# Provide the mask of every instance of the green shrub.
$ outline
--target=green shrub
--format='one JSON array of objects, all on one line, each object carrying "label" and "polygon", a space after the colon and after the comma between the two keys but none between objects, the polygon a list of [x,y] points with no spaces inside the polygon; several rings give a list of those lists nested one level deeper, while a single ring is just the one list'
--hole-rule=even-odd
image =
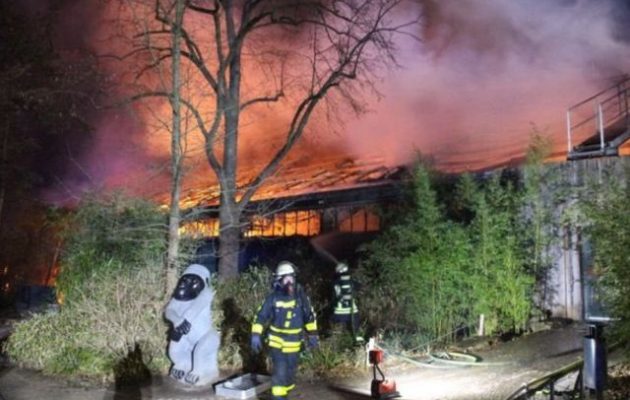
[{"label": "green shrub", "polygon": [[72,302],[75,296],[93,276],[103,271],[119,271],[143,264],[150,260],[159,260],[166,249],[166,218],[155,205],[145,201],[117,194],[103,199],[89,198],[82,202],[68,224],[64,233],[65,240],[61,261],[62,269],[57,281],[57,290],[63,295],[64,303]]},{"label": "green shrub", "polygon": [[165,373],[169,365],[165,354],[166,326],[162,321],[163,303],[162,299],[163,281],[158,267],[148,266],[144,268],[103,273],[94,276],[92,281],[85,283],[82,289],[77,291],[73,302],[61,308],[60,312],[38,315],[17,324],[7,346],[8,355],[21,366],[42,370],[47,373],[86,377],[109,382],[119,377],[115,375],[114,366],[123,360],[137,348],[141,351],[143,362],[150,371]]},{"label": "green shrub", "polygon": [[[59,286],[64,302],[59,313],[41,314],[18,324],[6,347],[10,358],[21,366],[42,370],[47,373],[94,379],[103,382],[143,379],[149,372],[165,374],[170,366],[166,353],[166,325],[163,320],[164,298],[164,277],[162,266],[164,247],[163,215],[151,204],[118,196],[103,201],[90,200],[83,203],[68,225]],[[272,273],[268,267],[262,266],[242,274],[239,279],[221,283],[215,282],[216,295],[213,305],[215,325],[222,335],[219,362],[222,369],[260,371],[267,367],[264,356],[250,354],[251,323],[258,308],[271,289]],[[304,283],[316,309],[321,311],[329,300],[330,284],[323,276],[307,242],[295,241],[285,256],[298,264],[298,281]],[[345,366],[345,360],[330,361],[337,356],[329,351],[331,339],[325,339],[320,353],[305,364],[307,370],[311,365],[318,371],[328,371],[330,364]],[[328,316],[321,314],[317,320],[321,321]]]},{"label": "green shrub", "polygon": [[352,347],[353,339],[350,334],[336,334],[322,339],[318,348],[313,350],[308,350],[302,353],[299,372],[300,376],[307,378],[313,378],[317,377],[321,378],[336,379],[349,376],[355,374],[361,367],[365,366],[365,351],[359,347]]},{"label": "green shrub", "polygon": [[162,316],[164,304],[164,284],[161,260],[164,248],[163,215],[152,204],[116,196],[106,201],[89,200],[83,203],[68,226],[58,286],[65,300],[59,312],[39,315],[18,323],[6,346],[9,357],[20,365],[41,370],[48,373],[78,376],[104,381],[121,378],[116,373],[132,373],[120,368],[131,355],[136,355],[150,371],[165,372],[169,364],[165,354],[166,328]]},{"label": "green shrub", "polygon": [[626,167],[622,174],[623,178],[619,179],[613,175],[605,175],[603,181],[599,184],[594,184],[582,205],[582,209],[587,219],[587,224],[585,228],[585,235],[592,243],[595,261],[595,271],[600,278],[598,291],[603,296],[602,300],[606,308],[606,313],[619,320],[612,325],[612,333],[615,338],[626,343],[630,343],[630,209],[629,205],[630,193],[630,167]]},{"label": "green shrub", "polygon": [[520,198],[513,185],[509,183],[501,183],[499,176],[495,175],[484,184],[483,189],[477,190],[473,200],[474,219],[468,228],[473,251],[471,257],[472,268],[471,273],[473,315],[484,314],[486,329],[490,332],[507,332],[523,329],[530,313],[531,303],[531,292],[534,282],[533,276],[527,273],[524,248],[520,236],[522,220],[519,216]]},{"label": "green shrub", "polygon": [[230,370],[253,370],[264,368],[264,359],[251,353],[250,344],[251,325],[258,309],[270,291],[272,279],[272,271],[263,266],[258,268],[251,268],[246,272],[241,274],[239,279],[229,280],[225,282],[215,282],[216,294],[213,304],[213,313],[215,325],[221,332],[221,345],[219,355],[219,363],[221,367]]},{"label": "green shrub", "polygon": [[[477,182],[470,176],[463,176],[456,186],[456,199],[449,199],[452,209],[447,213],[435,187],[435,176],[426,166],[420,165],[415,170],[412,195],[406,208],[397,210],[399,216],[376,240],[366,246],[359,276],[365,287],[371,288],[362,295],[363,313],[373,328],[403,337],[412,332],[419,342],[451,340],[457,328],[466,327],[472,328],[481,312],[485,315],[489,330],[493,332],[519,330],[529,318],[533,277],[527,267],[521,238],[523,229],[519,216],[522,198],[510,181],[496,175],[483,182]],[[452,188],[442,191],[452,196]]]},{"label": "green shrub", "polygon": [[402,217],[400,221],[390,226],[381,236],[365,248],[366,256],[361,265],[360,278],[371,291],[365,291],[362,300],[364,313],[373,327],[386,330],[412,330],[425,337],[440,337],[453,330],[455,326],[467,321],[469,282],[467,271],[469,250],[467,238],[461,227],[447,219],[431,184],[430,171],[420,164],[415,171],[414,190],[410,200],[410,209],[399,210]]}]

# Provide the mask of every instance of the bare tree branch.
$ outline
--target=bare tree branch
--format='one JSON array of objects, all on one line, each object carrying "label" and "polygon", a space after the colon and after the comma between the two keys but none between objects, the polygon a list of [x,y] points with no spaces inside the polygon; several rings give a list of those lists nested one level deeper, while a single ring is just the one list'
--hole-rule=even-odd
[{"label": "bare tree branch", "polygon": [[[414,35],[407,31],[418,19],[395,23],[394,11],[404,0],[218,0],[179,0],[191,12],[183,26],[178,26],[183,49],[179,53],[190,67],[196,86],[180,102],[190,113],[203,137],[206,157],[219,182],[220,256],[220,273],[234,274],[240,231],[243,227],[243,214],[251,199],[268,178],[277,172],[280,165],[303,135],[312,117],[331,92],[337,92],[339,100],[346,101],[356,112],[362,108],[361,91],[365,88],[376,90],[372,79],[379,65],[396,63],[393,36],[399,34]],[[244,124],[240,115],[251,110],[255,104],[291,105],[293,111],[280,145],[271,156],[244,185],[236,184],[239,177],[239,136]],[[145,31],[148,37],[155,37],[158,43],[137,43],[126,56],[131,57],[148,50],[153,56],[152,62],[140,68],[140,75],[160,67],[173,56],[163,45],[165,35],[175,29],[172,8],[174,1],[155,0],[154,21]],[[264,88],[255,94],[244,90],[264,73],[280,80],[279,86],[269,79],[262,83]],[[160,97],[173,101],[169,92],[154,89],[135,96],[132,101],[148,97]],[[263,58],[262,70],[255,71],[248,62],[264,54],[271,62]],[[289,41],[275,42],[268,37],[280,38],[283,33],[296,36]],[[198,103],[192,102],[193,96],[202,96]]]},{"label": "bare tree branch", "polygon": [[218,12],[218,7],[211,8],[207,8],[203,7],[193,4],[193,2],[189,0],[187,1],[186,2],[186,7],[201,14],[214,15]]},{"label": "bare tree branch", "polygon": [[[181,103],[189,110],[195,119],[198,127],[205,136],[209,136],[208,130],[206,129],[204,120],[198,109],[189,101],[184,99],[180,99]],[[130,97],[126,100],[126,104],[148,98],[162,98],[170,100],[171,94],[166,91],[146,91]],[[209,156],[209,161],[212,165],[212,168],[216,171],[220,171],[222,168],[215,156]]]},{"label": "bare tree branch", "polygon": [[249,100],[243,103],[240,107],[241,111],[248,107],[257,103],[272,102],[277,102],[280,98],[284,96],[284,94],[281,90],[274,95],[272,96],[265,96],[252,99]]}]

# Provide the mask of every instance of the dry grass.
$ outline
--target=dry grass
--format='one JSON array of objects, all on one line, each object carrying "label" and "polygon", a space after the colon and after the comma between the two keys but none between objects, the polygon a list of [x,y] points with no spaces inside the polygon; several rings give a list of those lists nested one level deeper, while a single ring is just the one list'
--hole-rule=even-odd
[{"label": "dry grass", "polygon": [[52,374],[62,374],[108,382],[115,379],[114,370],[135,348],[142,352],[142,361],[149,370],[163,374],[169,366],[165,353],[166,326],[162,321],[163,301],[161,297],[163,286],[161,275],[156,268],[146,267],[138,269],[94,276],[81,290],[77,299],[71,304],[62,307],[59,313],[40,314],[17,324],[6,348],[10,358],[20,366],[37,369]]},{"label": "dry grass", "polygon": [[625,400],[630,399],[630,362],[627,362],[610,367],[608,371],[608,386],[604,394],[604,399],[617,400]]}]

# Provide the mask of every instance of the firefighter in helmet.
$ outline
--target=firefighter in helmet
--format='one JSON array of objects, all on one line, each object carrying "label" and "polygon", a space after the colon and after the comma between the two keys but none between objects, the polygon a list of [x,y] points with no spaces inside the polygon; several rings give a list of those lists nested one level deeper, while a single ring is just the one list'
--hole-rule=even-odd
[{"label": "firefighter in helmet", "polygon": [[255,354],[262,350],[262,336],[267,327],[267,336],[272,362],[272,395],[274,400],[287,399],[288,393],[295,387],[294,380],[305,330],[309,348],[314,348],[318,346],[318,339],[316,317],[309,299],[301,285],[297,284],[295,277],[295,266],[287,261],[283,261],[278,264],[274,278],[273,291],[268,295],[259,309],[252,325],[251,346]]},{"label": "firefighter in helmet", "polygon": [[355,299],[355,295],[358,288],[358,283],[351,278],[348,265],[344,263],[337,263],[335,270],[335,278],[333,286],[334,290],[334,297],[335,301],[333,315],[333,323],[342,324],[350,327],[355,342],[359,343],[363,343],[363,338],[358,335],[359,323],[359,311]]}]

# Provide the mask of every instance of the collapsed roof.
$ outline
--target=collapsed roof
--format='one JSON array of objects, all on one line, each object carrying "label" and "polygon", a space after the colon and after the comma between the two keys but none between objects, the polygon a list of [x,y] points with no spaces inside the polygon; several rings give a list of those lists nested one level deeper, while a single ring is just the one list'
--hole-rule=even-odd
[{"label": "collapsed roof", "polygon": [[[289,207],[293,209],[320,208],[335,202],[346,204],[372,203],[388,197],[397,196],[400,182],[406,174],[407,168],[403,166],[387,166],[378,158],[359,160],[330,158],[313,165],[301,165],[297,162],[286,165],[264,182],[252,199],[252,210],[263,204],[282,203],[285,208]],[[218,207],[220,190],[218,184],[211,186],[184,190],[179,204],[184,210],[203,209],[210,213]],[[238,183],[241,190],[246,186],[245,179]]]}]

